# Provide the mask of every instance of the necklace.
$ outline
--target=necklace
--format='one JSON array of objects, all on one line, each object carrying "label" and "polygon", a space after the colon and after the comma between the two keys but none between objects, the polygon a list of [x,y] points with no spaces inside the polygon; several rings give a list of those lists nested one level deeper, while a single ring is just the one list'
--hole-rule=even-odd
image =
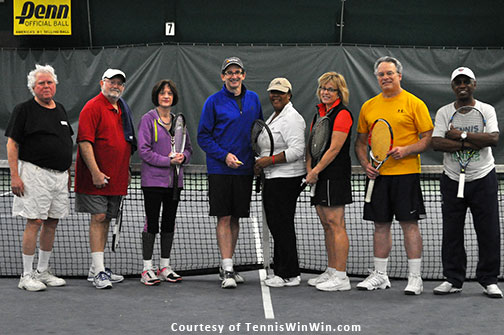
[{"label": "necklace", "polygon": [[161,115],[158,110],[156,110],[158,114],[159,117],[158,120],[162,125],[167,126],[171,125],[171,116],[169,112],[168,114],[168,120],[170,121],[166,122],[163,120]]}]

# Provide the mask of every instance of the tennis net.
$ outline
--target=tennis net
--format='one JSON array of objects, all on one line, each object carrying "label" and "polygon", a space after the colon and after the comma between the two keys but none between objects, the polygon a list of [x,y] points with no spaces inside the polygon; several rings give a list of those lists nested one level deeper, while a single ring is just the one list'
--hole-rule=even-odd
[{"label": "tennis net", "polygon": [[[207,179],[205,166],[188,166],[185,173],[185,188],[182,193],[177,215],[175,237],[171,257],[171,264],[176,271],[183,275],[217,273],[220,260],[220,255],[215,236],[216,218],[208,216]],[[111,233],[105,253],[105,263],[116,272],[125,275],[138,275],[142,269],[141,233],[144,225],[143,195],[140,186],[139,168],[135,167],[131,184],[124,205],[123,226],[117,253],[110,252]],[[90,265],[88,238],[89,215],[74,212],[75,193],[71,192],[71,215],[59,223],[50,265],[55,273],[62,276],[86,276]],[[427,279],[443,279],[441,260],[442,227],[441,200],[439,182],[442,166],[424,166],[421,176],[421,183],[428,218],[420,221],[423,243],[422,276]],[[352,177],[353,203],[345,208],[345,218],[350,244],[347,272],[355,276],[365,276],[373,266],[373,223],[362,220],[362,215],[365,187],[365,176],[359,167],[354,167]],[[19,217],[12,217],[11,210],[13,196],[10,190],[10,175],[7,163],[3,161],[0,165],[0,192],[1,196],[0,211],[0,225],[2,232],[0,243],[0,277],[17,276],[22,273],[22,256],[21,247],[25,220]],[[250,218],[240,220],[240,235],[234,258],[235,267],[240,271],[267,267],[272,261],[273,241],[264,225],[260,194],[253,193]],[[325,270],[327,263],[323,230],[314,208],[310,206],[309,191],[305,190],[299,197],[295,220],[300,267],[303,272],[319,272]],[[404,250],[402,230],[395,221],[392,226],[393,246],[389,261],[389,276],[396,278],[406,278],[408,274],[406,254]],[[478,249],[471,216],[468,211],[465,229],[465,242],[467,254],[467,278],[475,279]],[[500,212],[504,213],[502,206],[502,198],[504,194],[504,166],[498,166]],[[159,257],[159,240],[158,236],[153,258],[156,264]],[[501,241],[504,240],[504,233],[501,231]],[[499,277],[503,278],[502,269]]]}]

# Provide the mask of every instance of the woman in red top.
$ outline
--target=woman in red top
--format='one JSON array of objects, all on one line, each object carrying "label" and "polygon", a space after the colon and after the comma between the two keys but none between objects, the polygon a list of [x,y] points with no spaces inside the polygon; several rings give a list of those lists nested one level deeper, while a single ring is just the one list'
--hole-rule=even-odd
[{"label": "woman in red top", "polygon": [[310,203],[315,206],[324,229],[326,250],[328,255],[328,266],[325,272],[318,276],[309,280],[308,284],[324,291],[340,291],[351,290],[350,282],[346,274],[346,263],[348,255],[349,243],[344,220],[344,206],[352,202],[351,187],[351,176],[350,141],[351,128],[353,124],[353,118],[347,107],[349,92],[344,77],[336,72],[327,72],[318,79],[318,86],[317,95],[321,103],[317,106],[318,110],[314,121],[318,118],[326,115],[330,118],[332,126],[332,133],[329,146],[318,163],[313,162],[308,147],[308,152],[306,156],[307,172],[306,180],[308,184],[316,184],[316,192]]}]

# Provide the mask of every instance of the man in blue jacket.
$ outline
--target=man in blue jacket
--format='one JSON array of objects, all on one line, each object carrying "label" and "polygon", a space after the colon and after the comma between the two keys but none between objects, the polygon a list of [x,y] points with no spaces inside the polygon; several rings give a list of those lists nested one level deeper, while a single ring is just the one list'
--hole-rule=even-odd
[{"label": "man in blue jacket", "polygon": [[224,60],[221,69],[221,78],[224,84],[222,89],[208,98],[203,107],[198,129],[198,144],[206,154],[209,188],[210,215],[218,217],[217,228],[217,239],[222,259],[220,270],[221,288],[234,288],[245,280],[233,268],[233,256],[239,233],[239,217],[249,217],[252,188],[254,157],[251,149],[250,136],[251,127],[254,120],[263,118],[262,111],[258,95],[254,92],[247,90],[243,83],[246,75],[242,61],[237,57],[229,57]]}]

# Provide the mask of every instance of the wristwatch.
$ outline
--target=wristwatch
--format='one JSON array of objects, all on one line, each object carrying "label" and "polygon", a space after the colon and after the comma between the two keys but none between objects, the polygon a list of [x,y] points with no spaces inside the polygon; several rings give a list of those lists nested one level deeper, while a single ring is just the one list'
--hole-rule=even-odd
[{"label": "wristwatch", "polygon": [[461,140],[461,141],[465,141],[467,137],[467,131],[463,131],[460,136]]}]

